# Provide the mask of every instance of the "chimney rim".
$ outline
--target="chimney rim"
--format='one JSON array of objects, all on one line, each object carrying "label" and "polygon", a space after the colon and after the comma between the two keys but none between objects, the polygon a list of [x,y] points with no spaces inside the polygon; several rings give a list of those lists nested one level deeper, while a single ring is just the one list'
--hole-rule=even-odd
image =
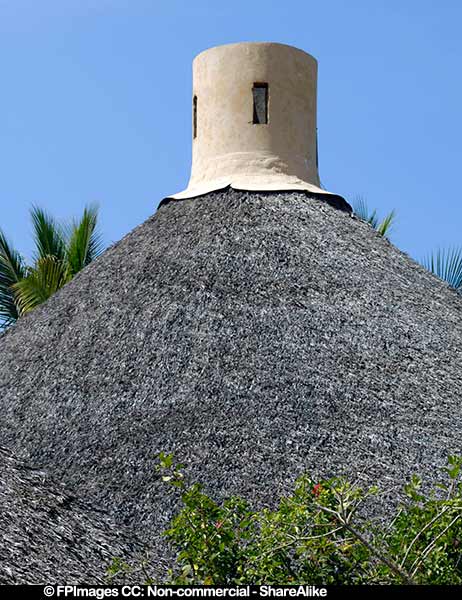
[{"label": "chimney rim", "polygon": [[200,57],[204,54],[214,50],[217,50],[223,48],[228,48],[240,46],[267,46],[287,48],[294,50],[308,57],[316,63],[316,67],[318,65],[318,61],[314,56],[302,49],[292,45],[284,43],[279,42],[263,41],[243,41],[239,42],[235,42],[223,44],[219,44],[215,46],[212,46],[201,51],[193,58],[193,63]]}]

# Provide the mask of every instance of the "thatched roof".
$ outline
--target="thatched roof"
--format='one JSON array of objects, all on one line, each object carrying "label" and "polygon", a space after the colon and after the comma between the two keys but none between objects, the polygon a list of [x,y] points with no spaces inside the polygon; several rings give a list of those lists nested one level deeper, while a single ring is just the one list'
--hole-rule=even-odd
[{"label": "thatched roof", "polygon": [[50,480],[46,472],[19,461],[5,448],[0,448],[0,584],[28,583],[33,584],[58,583],[104,583],[106,579],[106,569],[113,557],[130,556],[134,546],[132,538],[124,536],[107,515],[66,492],[61,485]]},{"label": "thatched roof", "polygon": [[0,337],[0,441],[50,470],[54,475],[108,509],[119,523],[129,523],[150,538],[157,537],[172,509],[171,499],[153,468],[155,453],[173,451],[193,476],[218,494],[238,493],[255,500],[275,499],[305,469],[320,475],[347,473],[389,486],[399,485],[415,470],[431,476],[451,452],[462,452],[462,298],[370,228],[344,211],[300,193],[263,193],[227,190],[191,200],[170,202],[107,252],[46,303]]}]

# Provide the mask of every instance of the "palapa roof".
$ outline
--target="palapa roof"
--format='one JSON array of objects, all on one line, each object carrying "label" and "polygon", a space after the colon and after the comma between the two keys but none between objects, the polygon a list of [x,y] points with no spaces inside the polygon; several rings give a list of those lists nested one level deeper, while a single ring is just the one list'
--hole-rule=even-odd
[{"label": "palapa roof", "polygon": [[137,546],[131,535],[124,534],[104,512],[66,492],[62,485],[51,480],[45,471],[35,468],[16,459],[10,451],[0,446],[0,584],[101,583],[107,582],[106,570],[113,558],[123,556],[130,557]]},{"label": "palapa roof", "polygon": [[167,202],[156,214],[108,250],[52,298],[0,337],[0,442],[46,469],[73,489],[111,511],[116,522],[133,526],[141,535],[157,540],[174,508],[170,494],[153,468],[158,451],[174,452],[194,480],[204,482],[208,490],[222,497],[236,492],[256,502],[276,500],[303,470],[319,476],[346,474],[394,489],[416,471],[431,477],[451,453],[461,453],[462,437],[462,298],[351,213],[299,192],[262,193],[227,190],[188,200]]}]

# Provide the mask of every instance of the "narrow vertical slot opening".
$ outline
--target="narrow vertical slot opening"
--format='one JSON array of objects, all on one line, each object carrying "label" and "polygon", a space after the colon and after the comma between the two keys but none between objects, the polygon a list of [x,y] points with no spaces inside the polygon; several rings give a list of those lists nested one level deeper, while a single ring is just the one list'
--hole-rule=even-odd
[{"label": "narrow vertical slot opening", "polygon": [[197,135],[197,97],[198,96],[194,95],[193,100],[193,139],[196,139]]},{"label": "narrow vertical slot opening", "polygon": [[253,96],[253,124],[268,124],[268,83],[254,83],[252,90]]}]

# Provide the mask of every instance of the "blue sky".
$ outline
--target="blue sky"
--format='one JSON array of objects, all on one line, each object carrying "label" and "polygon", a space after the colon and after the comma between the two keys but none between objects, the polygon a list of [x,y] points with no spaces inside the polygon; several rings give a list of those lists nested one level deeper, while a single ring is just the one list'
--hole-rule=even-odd
[{"label": "blue sky", "polygon": [[458,0],[319,0],[249,1],[111,0],[0,0],[0,207],[0,226],[26,256],[31,252],[29,209],[35,202],[63,220],[80,214],[85,204],[97,201],[101,210],[101,227],[106,245],[118,239],[153,213],[160,199],[185,187],[189,176],[191,149],[191,61],[199,51],[218,44],[242,41],[275,41],[295,45],[319,59],[318,114],[321,177],[325,187],[350,199],[360,193],[383,214],[395,207],[399,215],[392,241],[416,258],[437,247],[462,244],[461,228],[462,202],[459,185],[462,163],[462,35],[462,3]]}]

